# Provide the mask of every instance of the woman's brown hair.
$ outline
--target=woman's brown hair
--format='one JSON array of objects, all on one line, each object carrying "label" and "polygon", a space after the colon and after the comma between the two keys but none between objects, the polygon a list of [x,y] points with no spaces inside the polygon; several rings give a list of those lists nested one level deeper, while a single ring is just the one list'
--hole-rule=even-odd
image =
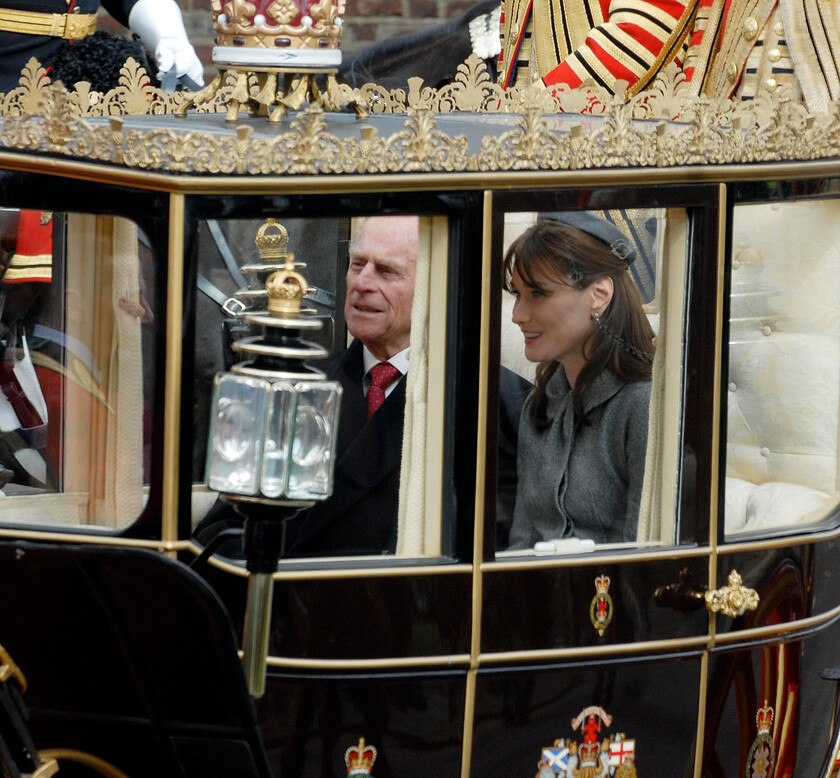
[{"label": "woman's brown hair", "polygon": [[[610,277],[614,286],[612,299],[583,345],[585,364],[577,378],[572,394],[574,411],[578,418],[583,418],[582,398],[603,370],[607,369],[627,381],[651,380],[654,349],[654,333],[644,312],[640,295],[628,271],[628,261],[602,241],[577,228],[559,221],[541,220],[527,230],[512,243],[504,258],[504,288],[511,292],[514,268],[528,287],[539,288],[535,276],[539,274],[582,291],[599,278]],[[532,414],[538,427],[545,427],[550,421],[546,413],[546,385],[558,367],[558,361],[541,362],[537,367]]]}]

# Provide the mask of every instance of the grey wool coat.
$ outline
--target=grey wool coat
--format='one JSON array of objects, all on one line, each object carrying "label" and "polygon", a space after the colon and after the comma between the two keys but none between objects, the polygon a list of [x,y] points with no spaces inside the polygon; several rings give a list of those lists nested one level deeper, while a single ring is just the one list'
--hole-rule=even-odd
[{"label": "grey wool coat", "polygon": [[571,388],[563,369],[560,365],[546,386],[548,426],[538,430],[531,416],[532,395],[524,403],[520,424],[517,463],[518,487],[509,549],[529,549],[538,541],[573,537],[593,539],[596,543],[636,541],[639,507],[644,473],[651,385],[649,381],[629,382],[608,371],[603,371],[583,396],[584,420],[574,418]]}]

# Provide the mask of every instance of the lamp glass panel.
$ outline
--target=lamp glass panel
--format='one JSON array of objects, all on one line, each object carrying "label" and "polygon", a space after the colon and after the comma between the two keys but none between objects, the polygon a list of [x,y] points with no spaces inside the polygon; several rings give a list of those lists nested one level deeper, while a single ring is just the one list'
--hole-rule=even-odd
[{"label": "lamp glass panel", "polygon": [[249,495],[256,494],[260,470],[267,397],[270,386],[267,381],[229,373],[217,375],[215,379],[207,474],[209,488],[222,492]]},{"label": "lamp glass panel", "polygon": [[294,386],[287,382],[277,382],[272,384],[268,397],[268,402],[262,465],[261,492],[265,497],[276,498],[283,496],[286,488],[291,434],[294,426],[295,390]]},{"label": "lamp glass panel", "polygon": [[300,383],[296,384],[297,396],[294,436],[292,443],[287,494],[290,499],[325,500],[332,492],[332,481],[339,403],[342,389],[338,383],[326,382]]}]

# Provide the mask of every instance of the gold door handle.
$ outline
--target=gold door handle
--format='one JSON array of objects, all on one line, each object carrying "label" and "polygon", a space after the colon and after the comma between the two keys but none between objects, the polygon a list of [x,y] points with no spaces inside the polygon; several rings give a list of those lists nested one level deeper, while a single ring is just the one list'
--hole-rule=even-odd
[{"label": "gold door handle", "polygon": [[728,575],[728,585],[724,586],[719,589],[706,591],[704,597],[707,610],[715,613],[719,612],[726,616],[735,617],[743,615],[747,611],[754,611],[758,606],[760,598],[758,594],[754,589],[744,586],[740,574],[734,570]]},{"label": "gold door handle", "polygon": [[674,609],[685,613],[701,608],[705,605],[708,611],[725,615],[733,618],[756,609],[759,603],[759,596],[756,591],[743,585],[741,577],[734,569],[728,577],[728,585],[716,590],[707,590],[693,582],[687,569],[682,571],[679,582],[658,588],[654,594],[654,601],[661,607]]}]

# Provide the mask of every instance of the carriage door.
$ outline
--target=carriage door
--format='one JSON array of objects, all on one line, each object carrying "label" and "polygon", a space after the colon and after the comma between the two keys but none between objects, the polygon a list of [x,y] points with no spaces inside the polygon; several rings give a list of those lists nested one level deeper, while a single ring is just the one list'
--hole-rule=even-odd
[{"label": "carriage door", "polygon": [[[491,227],[488,371],[491,391],[487,427],[487,469],[482,520],[480,615],[474,637],[474,703],[470,776],[492,775],[496,764],[510,766],[506,774],[529,776],[693,776],[699,767],[709,663],[710,620],[704,595],[714,577],[716,458],[716,392],[721,370],[716,311],[722,300],[720,269],[725,191],[716,185],[597,190],[558,190],[492,194]],[[511,385],[534,378],[534,366],[523,357],[522,334],[511,323],[511,298],[501,290],[502,260],[506,247],[543,212],[590,211],[615,224],[639,254],[628,271],[642,299],[645,314],[656,333],[647,424],[643,470],[636,455],[614,463],[638,496],[638,511],[596,511],[603,530],[597,542],[581,533],[544,537],[536,547],[520,548],[515,541],[517,483],[511,476],[509,449],[517,443],[511,418]],[[600,484],[577,481],[578,499],[600,500]],[[523,469],[531,466],[520,436],[518,489],[523,488]]]},{"label": "carriage door", "polygon": [[717,587],[732,586],[732,571],[737,570],[753,594],[755,609],[734,620],[719,616],[715,625],[715,648],[710,652],[704,776],[823,776],[828,758],[835,681],[825,679],[840,662],[836,568],[838,545],[838,410],[840,399],[840,209],[836,181],[819,180],[731,186],[724,322],[728,323],[728,355],[723,362],[721,437],[722,468],[719,486]]}]

